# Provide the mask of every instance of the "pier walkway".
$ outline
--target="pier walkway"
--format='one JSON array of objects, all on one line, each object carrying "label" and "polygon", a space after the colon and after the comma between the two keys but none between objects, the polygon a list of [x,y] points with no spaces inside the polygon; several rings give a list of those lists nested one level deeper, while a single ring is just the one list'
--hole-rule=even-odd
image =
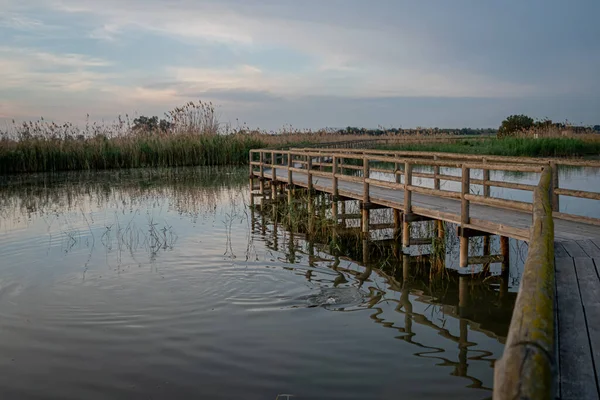
[{"label": "pier walkway", "polygon": [[[529,242],[528,254],[503,357],[495,363],[494,399],[530,398],[599,399],[600,336],[600,215],[585,216],[568,213],[560,209],[561,195],[600,201],[599,192],[566,189],[560,186],[558,170],[560,165],[584,168],[600,168],[600,162],[556,159],[538,159],[413,152],[397,152],[355,149],[298,149],[282,150],[253,150],[250,154],[250,183],[253,190],[258,180],[258,194],[276,199],[295,188],[305,188],[309,194],[316,191],[330,194],[334,201],[332,215],[337,215],[337,201],[358,200],[361,206],[361,231],[368,235],[370,209],[393,208],[395,228],[401,233],[403,247],[411,246],[410,224],[425,220],[445,221],[457,224],[460,238],[460,267],[469,265],[469,238],[493,234]],[[491,196],[491,187],[530,192],[531,202]],[[490,171],[502,171],[536,180],[536,184],[491,179]]]}]

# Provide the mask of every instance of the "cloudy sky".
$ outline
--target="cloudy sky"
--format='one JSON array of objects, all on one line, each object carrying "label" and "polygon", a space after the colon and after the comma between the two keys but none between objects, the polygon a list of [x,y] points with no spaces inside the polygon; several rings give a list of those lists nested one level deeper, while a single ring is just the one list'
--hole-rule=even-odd
[{"label": "cloudy sky", "polygon": [[586,124],[600,124],[600,1],[596,0],[468,0],[100,0],[0,0],[0,118],[21,120],[43,116],[48,119],[82,121],[88,113],[93,120],[113,120],[120,114],[162,114],[173,107],[198,98],[217,104],[222,121],[272,130],[288,124],[299,128],[358,126],[372,127],[383,126],[497,127],[505,116],[516,113]]}]

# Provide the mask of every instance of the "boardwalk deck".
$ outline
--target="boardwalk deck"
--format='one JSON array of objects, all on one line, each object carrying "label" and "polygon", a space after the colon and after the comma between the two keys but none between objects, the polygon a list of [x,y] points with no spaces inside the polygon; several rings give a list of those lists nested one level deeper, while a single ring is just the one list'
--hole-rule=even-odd
[{"label": "boardwalk deck", "polygon": [[600,240],[580,240],[560,243],[555,243],[556,298],[557,360],[558,371],[557,396],[563,399],[600,399],[600,388],[598,384],[600,368],[600,279]]}]

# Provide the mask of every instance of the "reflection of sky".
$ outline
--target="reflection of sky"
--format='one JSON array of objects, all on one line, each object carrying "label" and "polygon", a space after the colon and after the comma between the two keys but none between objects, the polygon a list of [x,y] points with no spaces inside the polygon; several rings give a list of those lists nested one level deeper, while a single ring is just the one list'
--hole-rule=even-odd
[{"label": "reflection of sky", "polygon": [[[194,368],[186,363],[210,363],[215,372],[237,372],[235,361],[239,356],[261,366],[256,373],[278,369],[272,374],[304,374],[314,383],[313,370],[302,366],[324,356],[329,370],[324,379],[327,383],[354,380],[352,361],[360,358],[361,385],[374,393],[382,382],[392,386],[401,375],[403,383],[427,380],[428,385],[402,385],[408,393],[453,392],[458,397],[482,398],[487,392],[465,388],[473,381],[451,375],[454,369],[461,351],[459,343],[442,336],[445,332],[459,339],[462,325],[468,324],[468,356],[485,356],[468,361],[468,375],[489,387],[492,381],[491,360],[500,356],[503,346],[490,332],[479,331],[478,323],[457,318],[455,307],[415,290],[408,296],[413,312],[407,319],[407,309],[397,308],[401,293],[391,289],[385,277],[374,273],[360,287],[371,299],[381,292],[381,299],[369,309],[362,305],[337,313],[306,308],[296,297],[313,293],[324,287],[332,287],[337,274],[332,270],[333,256],[317,251],[317,257],[308,256],[307,243],[297,238],[293,239],[298,247],[295,263],[287,262],[290,233],[267,224],[264,235],[253,230],[247,206],[249,188],[244,184],[223,185],[203,191],[156,188],[132,190],[115,185],[108,195],[100,196],[95,192],[75,194],[62,207],[20,207],[35,204],[31,197],[13,194],[12,208],[5,208],[0,219],[0,297],[7,300],[0,303],[0,312],[10,316],[25,314],[35,322],[53,327],[67,319],[70,329],[60,330],[69,340],[79,341],[72,328],[99,323],[91,318],[116,314],[120,319],[106,330],[124,328],[134,329],[136,337],[148,341],[150,348],[167,345],[177,349],[170,334],[183,340],[185,357],[167,359],[173,364]],[[359,263],[342,258],[338,268],[360,272],[365,270]],[[91,336],[87,352],[107,350],[106,341],[98,343]],[[32,347],[28,341],[6,340],[15,351]],[[359,287],[354,274],[344,273],[347,287]],[[155,234],[166,238],[164,245],[154,246],[149,238]],[[136,343],[119,349],[125,356],[138,349]],[[126,334],[112,336],[111,344],[130,337]],[[164,340],[155,342],[148,339],[149,332]],[[40,357],[56,361],[41,349]],[[287,376],[268,380],[275,385]],[[356,346],[367,337],[368,345]],[[410,331],[406,320],[412,320]]]}]

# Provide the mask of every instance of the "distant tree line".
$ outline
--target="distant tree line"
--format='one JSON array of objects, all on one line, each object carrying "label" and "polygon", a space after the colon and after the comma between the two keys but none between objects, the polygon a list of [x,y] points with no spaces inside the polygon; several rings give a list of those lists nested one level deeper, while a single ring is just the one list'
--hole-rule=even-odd
[{"label": "distant tree line", "polygon": [[459,129],[449,128],[424,128],[420,127],[408,129],[398,128],[384,128],[372,129],[353,127],[348,127],[346,128],[337,130],[335,133],[343,135],[371,135],[375,136],[392,134],[393,135],[413,135],[417,134],[430,135],[438,135],[442,134],[457,135],[495,135],[498,130],[491,128],[463,128]]},{"label": "distant tree line", "polygon": [[536,121],[532,118],[522,114],[517,115],[512,115],[503,120],[498,130],[498,137],[508,137],[521,134],[532,133],[532,134],[552,131],[567,131],[570,133],[589,133],[600,132],[600,125],[588,126],[576,126],[569,123],[568,121],[564,123],[560,122],[554,122],[547,118],[541,119]]}]

